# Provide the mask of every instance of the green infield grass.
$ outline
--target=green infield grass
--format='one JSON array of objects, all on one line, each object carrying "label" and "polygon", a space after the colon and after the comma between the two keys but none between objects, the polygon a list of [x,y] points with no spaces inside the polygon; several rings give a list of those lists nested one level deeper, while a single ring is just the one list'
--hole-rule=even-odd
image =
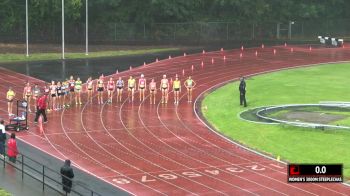
[{"label": "green infield grass", "polygon": [[[94,52],[90,52],[89,55],[85,55],[85,53],[66,53],[65,56],[66,59],[78,59],[89,58],[110,57],[116,56],[137,55],[154,53],[165,52],[177,51],[180,49],[178,48],[156,48],[152,49],[128,50],[108,51]],[[6,54],[0,54],[0,63],[5,62],[9,62],[30,61],[53,60],[61,59],[61,53],[34,53],[27,57],[23,54],[4,53]]]},{"label": "green infield grass", "polygon": [[11,194],[1,188],[0,189],[0,196],[11,196]]},{"label": "green infield grass", "polygon": [[[339,101],[350,102],[350,63],[322,65],[305,68],[300,68],[276,72],[257,76],[247,79],[247,95],[248,107],[244,108],[239,105],[238,81],[226,85],[214,91],[206,96],[202,103],[202,109],[204,116],[212,126],[225,135],[249,147],[268,154],[274,157],[280,156],[282,160],[298,163],[344,163],[344,175],[348,180],[350,176],[350,130],[323,130],[308,128],[302,128],[285,125],[279,125],[257,124],[242,120],[238,117],[241,112],[247,109],[264,106],[288,104],[297,104],[318,103],[321,101]],[[345,118],[341,123],[350,124],[349,118]]]}]

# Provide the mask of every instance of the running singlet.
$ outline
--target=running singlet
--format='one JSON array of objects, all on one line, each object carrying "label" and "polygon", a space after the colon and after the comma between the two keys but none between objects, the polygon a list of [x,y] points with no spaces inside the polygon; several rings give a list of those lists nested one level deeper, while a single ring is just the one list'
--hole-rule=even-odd
[{"label": "running singlet", "polygon": [[165,89],[166,88],[168,88],[168,79],[162,79],[161,82],[161,87]]},{"label": "running singlet", "polygon": [[62,95],[62,86],[57,86],[57,92],[58,96]]},{"label": "running singlet", "polygon": [[103,80],[98,80],[98,87],[101,88],[103,87]]},{"label": "running singlet", "polygon": [[45,93],[49,93],[50,89],[46,87],[44,90]]},{"label": "running singlet", "polygon": [[134,88],[135,84],[135,79],[129,79],[128,82],[128,87],[130,88]]},{"label": "running singlet", "polygon": [[69,80],[69,88],[73,90],[75,86],[75,80]]},{"label": "running singlet", "polygon": [[87,88],[88,90],[92,90],[93,86],[93,81],[91,80],[92,81],[88,81],[87,84]]},{"label": "running singlet", "polygon": [[139,86],[140,88],[144,88],[145,86],[146,80],[144,78],[140,78],[142,79],[139,79]]},{"label": "running singlet", "polygon": [[193,86],[193,80],[191,79],[187,79],[186,82],[188,88],[194,87]]},{"label": "running singlet", "polygon": [[57,86],[56,85],[51,85],[50,87],[52,96],[54,94],[56,94],[57,88]]},{"label": "running singlet", "polygon": [[13,90],[9,90],[7,93],[7,98],[11,99],[15,96],[15,92]]},{"label": "running singlet", "polygon": [[116,86],[121,89],[121,87],[122,89],[124,85],[124,81],[122,80],[118,80]]},{"label": "running singlet", "polygon": [[34,96],[37,96],[35,97],[39,96],[40,92],[40,88],[36,87],[34,87],[33,92],[34,92]]},{"label": "running singlet", "polygon": [[82,81],[81,80],[77,80],[76,82],[75,80],[75,89],[77,90],[81,90],[82,86]]},{"label": "running singlet", "polygon": [[108,90],[113,90],[115,85],[115,82],[113,81],[108,81],[107,86],[108,86]]},{"label": "running singlet", "polygon": [[68,85],[69,87],[68,82],[64,82],[62,85],[62,91],[66,93],[70,92],[69,91],[69,89]]},{"label": "running singlet", "polygon": [[31,87],[30,86],[26,86],[24,89],[25,93],[26,96],[30,96],[32,93]]},{"label": "running singlet", "polygon": [[180,87],[180,80],[176,80],[174,81],[173,82],[173,86],[175,89],[179,89]]},{"label": "running singlet", "polygon": [[155,82],[151,82],[150,84],[150,88],[151,90],[155,90],[156,88],[156,83]]}]

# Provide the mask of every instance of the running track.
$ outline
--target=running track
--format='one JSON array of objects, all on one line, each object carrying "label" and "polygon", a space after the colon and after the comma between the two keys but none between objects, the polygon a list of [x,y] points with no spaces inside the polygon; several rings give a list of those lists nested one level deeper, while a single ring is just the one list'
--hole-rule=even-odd
[{"label": "running track", "polygon": [[[136,102],[132,105],[126,99],[121,103],[110,105],[94,105],[88,104],[49,114],[49,123],[44,126],[45,134],[40,134],[37,127],[32,124],[29,131],[19,133],[18,138],[51,155],[61,159],[69,158],[79,168],[115,186],[137,195],[350,195],[350,187],[342,184],[287,184],[286,165],[257,154],[224,138],[209,128],[197,115],[195,104],[187,104],[187,96],[183,90],[180,105],[176,108],[172,103],[172,93],[167,105],[159,104],[159,95],[157,105],[149,105],[148,99],[143,102],[138,102],[138,94],[135,94]],[[350,51],[349,47],[333,49],[314,48],[310,51],[308,46],[294,46],[292,53],[291,47],[278,46],[274,47],[255,48],[240,50],[222,51],[190,55],[168,59],[120,73],[124,80],[130,75],[139,76],[142,72],[148,78],[154,77],[158,82],[163,73],[174,78],[175,74],[182,76],[183,69],[187,77],[190,73],[198,84],[194,92],[194,98],[196,102],[208,91],[244,75],[251,75],[299,66],[329,62],[350,60]],[[22,92],[23,85],[26,80],[42,82],[36,79],[7,70],[1,69],[0,90],[3,96],[9,86],[13,86],[20,96]],[[0,116],[6,116],[6,103],[3,98],[0,102]],[[190,68],[194,65],[193,74]],[[276,48],[276,55],[272,52]],[[203,60],[204,67],[200,66]]]}]

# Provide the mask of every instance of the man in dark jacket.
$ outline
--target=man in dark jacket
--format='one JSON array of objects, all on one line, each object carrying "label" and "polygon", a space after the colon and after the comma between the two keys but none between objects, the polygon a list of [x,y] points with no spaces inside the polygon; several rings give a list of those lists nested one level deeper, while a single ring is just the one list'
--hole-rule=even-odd
[{"label": "man in dark jacket", "polygon": [[5,155],[5,149],[6,137],[6,133],[5,129],[4,120],[0,120],[0,155]]},{"label": "man in dark jacket", "polygon": [[72,180],[74,177],[73,169],[71,168],[70,164],[71,164],[70,160],[65,160],[65,162],[63,166],[61,168],[60,172],[62,176],[62,181],[63,189],[66,193],[70,193],[71,192],[72,184]]},{"label": "man in dark jacket", "polygon": [[240,80],[239,88],[240,94],[240,105],[242,105],[243,103],[244,107],[247,107],[246,98],[245,99],[246,89],[246,84],[245,79],[243,76]]},{"label": "man in dark jacket", "polygon": [[47,95],[42,95],[37,101],[37,109],[36,116],[34,121],[36,124],[40,115],[43,115],[43,119],[45,124],[47,121],[46,111],[47,103]]}]

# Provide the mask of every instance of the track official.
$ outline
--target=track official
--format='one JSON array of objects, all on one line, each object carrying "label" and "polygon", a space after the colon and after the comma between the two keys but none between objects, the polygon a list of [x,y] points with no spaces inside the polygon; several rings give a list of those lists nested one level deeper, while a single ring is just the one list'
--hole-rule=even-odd
[{"label": "track official", "polygon": [[44,119],[44,123],[48,122],[47,121],[46,113],[47,101],[47,95],[45,94],[46,95],[42,95],[37,101],[37,109],[36,116],[34,122],[37,123],[39,116],[42,115]]},{"label": "track official", "polygon": [[246,90],[246,84],[245,79],[243,76],[240,80],[239,88],[240,96],[240,105],[244,105],[244,107],[247,107],[246,96],[245,98]]}]

